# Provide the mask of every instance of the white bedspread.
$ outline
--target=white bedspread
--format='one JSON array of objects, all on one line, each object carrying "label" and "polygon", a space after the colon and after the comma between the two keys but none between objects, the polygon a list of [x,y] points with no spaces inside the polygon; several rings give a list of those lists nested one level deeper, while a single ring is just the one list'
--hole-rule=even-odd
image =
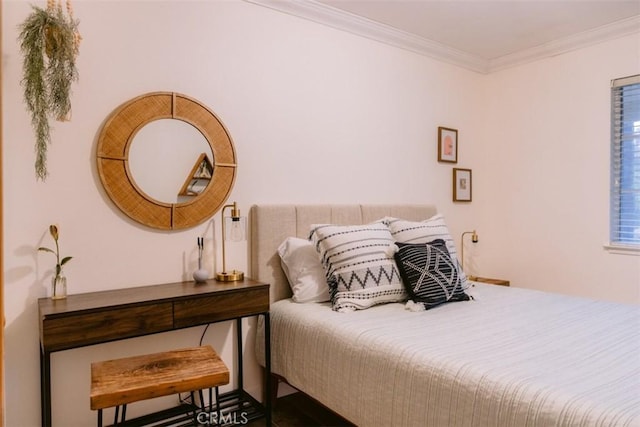
[{"label": "white bedspread", "polygon": [[[521,289],[478,284],[469,290],[475,301],[450,303],[424,312],[410,312],[401,304],[390,304],[352,313],[336,313],[326,304],[298,304],[288,300],[278,301],[271,306],[272,371],[286,378],[290,383],[359,426],[640,426],[640,307],[564,296]],[[261,346],[256,354],[263,355]]]}]

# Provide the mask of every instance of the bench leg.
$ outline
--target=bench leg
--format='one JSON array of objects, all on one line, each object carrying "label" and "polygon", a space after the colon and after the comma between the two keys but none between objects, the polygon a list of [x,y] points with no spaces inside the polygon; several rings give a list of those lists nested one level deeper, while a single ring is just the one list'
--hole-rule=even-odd
[{"label": "bench leg", "polygon": [[102,415],[102,409],[98,409],[97,424],[98,427],[102,427],[103,426]]},{"label": "bench leg", "polygon": [[[116,406],[115,410],[114,419],[113,425],[117,425],[125,422],[127,405],[123,403],[123,405],[120,405]],[[102,427],[102,410],[99,410],[98,417],[99,419],[98,424],[99,422],[99,427]],[[120,413],[120,407],[122,406],[122,413],[120,417],[120,420],[118,420]]]},{"label": "bench leg", "polygon": [[213,401],[214,393],[214,388],[215,390],[216,425],[221,425],[221,411],[219,391],[219,387],[212,387],[208,389],[208,397],[209,401],[208,405],[205,405],[203,390],[198,390],[201,405],[200,408],[202,411],[206,412],[210,415],[213,411],[214,407],[214,399]]},{"label": "bench leg", "polygon": [[[216,385],[215,389],[216,405],[217,421],[218,425],[221,425],[221,408],[219,396],[219,389]],[[211,390],[210,388],[210,392],[211,394]]]},{"label": "bench leg", "polygon": [[200,402],[200,408],[202,411],[206,411],[206,406],[205,404],[203,390],[198,390],[198,391]]},{"label": "bench leg", "polygon": [[190,394],[191,402],[191,406],[193,409],[193,415],[194,421],[197,425],[197,423],[198,406],[195,399],[195,395],[194,391],[191,391]]}]

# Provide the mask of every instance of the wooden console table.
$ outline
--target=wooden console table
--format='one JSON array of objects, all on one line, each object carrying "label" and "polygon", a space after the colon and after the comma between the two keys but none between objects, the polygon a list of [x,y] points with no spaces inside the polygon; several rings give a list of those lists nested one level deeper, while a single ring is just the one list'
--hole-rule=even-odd
[{"label": "wooden console table", "polygon": [[[191,281],[70,295],[64,300],[38,299],[39,310],[42,426],[51,427],[51,398],[50,355],[54,352],[206,324],[236,319],[237,371],[238,389],[221,395],[221,401],[232,401],[230,406],[243,408],[248,407],[251,412],[249,419],[265,417],[267,426],[271,426],[270,356],[269,285],[249,279],[243,281],[223,283],[211,280],[199,285]],[[243,390],[242,317],[264,315],[265,337],[265,381],[264,406]]]}]

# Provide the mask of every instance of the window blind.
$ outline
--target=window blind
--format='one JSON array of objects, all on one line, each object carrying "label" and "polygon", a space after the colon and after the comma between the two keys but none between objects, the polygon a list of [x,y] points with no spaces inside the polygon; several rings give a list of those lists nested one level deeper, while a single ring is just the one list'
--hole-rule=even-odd
[{"label": "window blind", "polygon": [[640,75],[636,75],[624,78],[612,80],[611,98],[612,102],[611,115],[611,194],[610,217],[610,238],[611,244],[640,246]]}]

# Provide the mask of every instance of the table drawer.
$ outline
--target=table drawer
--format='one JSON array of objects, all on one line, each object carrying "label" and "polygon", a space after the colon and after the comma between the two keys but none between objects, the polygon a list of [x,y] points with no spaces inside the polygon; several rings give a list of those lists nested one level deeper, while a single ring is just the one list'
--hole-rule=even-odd
[{"label": "table drawer", "polygon": [[42,344],[45,351],[56,351],[131,337],[171,330],[173,326],[172,303],[149,304],[132,307],[119,307],[112,310],[106,310],[84,314],[78,314],[68,317],[63,316],[44,319],[42,324],[43,332]]},{"label": "table drawer", "polygon": [[245,291],[241,292],[232,292],[224,294],[219,294],[209,297],[202,297],[195,299],[188,299],[174,302],[174,327],[180,328],[248,316],[269,311],[269,290],[266,286],[265,288]]}]

